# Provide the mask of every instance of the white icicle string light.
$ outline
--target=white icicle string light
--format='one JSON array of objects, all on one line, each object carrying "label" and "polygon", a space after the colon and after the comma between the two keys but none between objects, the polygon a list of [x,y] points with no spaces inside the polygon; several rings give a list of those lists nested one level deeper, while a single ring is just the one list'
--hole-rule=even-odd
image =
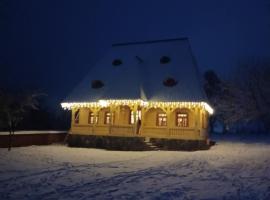
[{"label": "white icicle string light", "polygon": [[144,101],[139,99],[137,100],[129,100],[125,99],[123,100],[100,100],[97,102],[65,102],[61,103],[62,108],[65,109],[70,110],[74,108],[86,108],[107,107],[112,105],[117,106],[124,105],[133,106],[135,105],[143,107],[152,107],[156,108],[161,107],[170,107],[174,108],[179,107],[192,108],[199,107],[205,109],[209,114],[213,114],[214,112],[213,108],[208,104],[205,102],[162,102]]}]

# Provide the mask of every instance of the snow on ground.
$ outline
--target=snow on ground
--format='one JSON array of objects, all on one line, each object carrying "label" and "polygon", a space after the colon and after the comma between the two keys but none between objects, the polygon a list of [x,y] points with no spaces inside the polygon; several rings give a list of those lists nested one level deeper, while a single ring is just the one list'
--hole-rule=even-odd
[{"label": "snow on ground", "polygon": [[126,152],[81,148],[71,148],[61,145],[37,146],[14,148],[9,152],[5,149],[0,149],[0,200],[11,199],[61,199],[65,200],[74,199],[159,199],[211,200],[215,199],[230,200],[235,199],[270,200],[270,140],[244,140],[237,138],[217,138],[217,145],[206,151],[187,152],[167,151]]}]

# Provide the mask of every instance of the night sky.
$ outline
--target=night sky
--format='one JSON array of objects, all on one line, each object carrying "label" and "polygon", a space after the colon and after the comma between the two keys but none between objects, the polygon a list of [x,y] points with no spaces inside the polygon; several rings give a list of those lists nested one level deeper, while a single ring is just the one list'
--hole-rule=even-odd
[{"label": "night sky", "polygon": [[202,72],[207,69],[214,69],[222,76],[226,76],[236,65],[240,60],[249,57],[270,57],[270,0],[223,0],[192,0],[188,1],[174,0],[85,0],[78,1],[64,0],[1,0],[1,30],[0,65],[1,69],[0,80],[1,87],[18,87],[28,89],[38,89],[48,94],[48,98],[54,104],[60,102],[84,76],[95,62],[106,52],[112,43],[128,42],[185,37],[189,37],[193,51]]}]

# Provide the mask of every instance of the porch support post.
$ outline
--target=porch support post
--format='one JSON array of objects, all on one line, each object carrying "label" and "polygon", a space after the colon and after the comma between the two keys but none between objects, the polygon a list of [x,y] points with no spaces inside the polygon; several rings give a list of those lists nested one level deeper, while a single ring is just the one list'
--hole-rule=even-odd
[{"label": "porch support post", "polygon": [[94,118],[94,122],[92,128],[92,133],[94,133],[96,128],[97,125],[98,127],[99,120],[98,116],[99,112],[99,109],[98,108],[94,108],[93,110]]},{"label": "porch support post", "polygon": [[114,120],[115,116],[114,115],[114,110],[113,106],[110,106],[109,110],[111,117],[110,125],[113,125]]},{"label": "porch support post", "polygon": [[195,128],[196,134],[197,132],[200,136],[200,109],[196,107],[195,110]]},{"label": "porch support post", "polygon": [[146,109],[147,108],[143,107],[141,109],[141,123],[140,134],[143,134],[144,130],[145,120]]},{"label": "porch support post", "polygon": [[109,133],[110,135],[112,131],[111,131],[113,123],[114,123],[114,110],[115,110],[114,106],[110,106],[109,109],[110,114],[111,116],[111,120],[109,124]]},{"label": "porch support post", "polygon": [[135,106],[131,107],[132,112],[133,112],[134,123],[135,125],[138,120],[137,116],[138,117],[137,115],[138,107],[137,105],[133,105]]},{"label": "porch support post", "polygon": [[171,121],[171,109],[172,108],[169,107],[165,108],[167,117],[167,135],[170,136]]},{"label": "porch support post", "polygon": [[133,113],[134,124],[132,125],[133,127],[133,134],[136,135],[139,133],[138,118],[137,114],[138,110],[138,106],[136,105],[135,105],[131,107],[130,108]]},{"label": "porch support post", "polygon": [[72,133],[73,129],[72,131],[73,127],[74,117],[75,110],[73,107],[71,110],[71,125],[70,123],[71,130],[70,130]]}]

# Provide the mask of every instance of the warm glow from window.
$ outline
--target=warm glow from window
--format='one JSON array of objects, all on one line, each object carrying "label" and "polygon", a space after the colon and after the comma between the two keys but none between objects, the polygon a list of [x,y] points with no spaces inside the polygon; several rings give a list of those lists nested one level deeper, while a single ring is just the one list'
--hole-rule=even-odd
[{"label": "warm glow from window", "polygon": [[157,126],[167,126],[167,117],[166,113],[158,113],[157,116]]},{"label": "warm glow from window", "polygon": [[176,126],[181,127],[188,127],[188,114],[186,113],[176,113]]},{"label": "warm glow from window", "polygon": [[88,120],[88,124],[94,124],[95,122],[95,117],[93,112],[89,112]]},{"label": "warm glow from window", "polygon": [[109,112],[105,112],[105,115],[104,124],[111,124],[111,113]]},{"label": "warm glow from window", "polygon": [[130,124],[134,124],[135,123],[134,112],[135,111],[131,111],[130,114]]}]

